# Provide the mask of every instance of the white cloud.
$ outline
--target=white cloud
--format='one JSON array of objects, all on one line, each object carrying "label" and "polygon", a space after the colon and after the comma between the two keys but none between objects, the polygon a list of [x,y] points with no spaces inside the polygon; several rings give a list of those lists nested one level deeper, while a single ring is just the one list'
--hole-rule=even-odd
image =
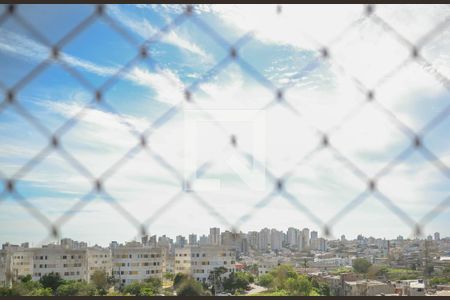
[{"label": "white cloud", "polygon": [[[126,79],[135,84],[152,89],[157,95],[156,100],[170,104],[175,104],[179,102],[183,94],[183,85],[181,81],[175,73],[169,69],[158,68],[155,72],[151,72],[147,69],[135,66],[121,76]],[[31,62],[46,60],[50,55],[50,50],[44,46],[30,39],[16,33],[6,30],[0,28],[0,50],[9,54]],[[61,59],[72,66],[97,75],[105,77],[112,76],[118,73],[120,68],[108,66],[102,66],[87,60],[81,59],[61,52]]]},{"label": "white cloud", "polygon": [[[305,123],[326,131],[339,124],[349,111],[367,100],[349,78],[345,78],[332,66],[325,65],[330,74],[331,84],[305,77],[314,82],[295,86],[286,92],[286,100],[301,113],[300,118],[280,104],[267,110],[267,167],[277,175],[283,174],[319,143],[320,139]],[[270,45],[282,43],[292,45],[299,49],[312,49],[316,46],[297,33],[297,28],[322,37],[324,42],[330,41],[338,33],[362,14],[363,6],[324,8],[320,6],[283,6],[282,15],[276,15],[274,6],[209,6],[204,8],[227,22],[237,30],[257,30],[256,37]],[[311,159],[297,169],[286,188],[325,221],[367,186],[329,153],[325,152]],[[401,150],[411,142],[395,129],[390,120],[366,103],[366,107],[331,137],[330,142],[369,174],[373,174],[390,161],[396,150]],[[142,221],[167,202],[180,188],[178,179],[155,161],[146,153],[140,153],[105,183],[108,189],[137,219]],[[138,141],[129,134],[126,126],[109,113],[91,108],[78,126],[63,139],[71,153],[99,174]],[[199,140],[199,164],[213,157],[215,163],[207,174],[211,178],[220,178],[223,182],[222,190],[214,192],[201,192],[202,197],[229,220],[234,221],[248,211],[273,188],[268,182],[266,192],[255,192],[248,189],[225,163],[229,153],[223,150],[231,138],[215,128],[213,124],[206,123]],[[433,189],[447,180],[428,162],[415,159],[398,166],[391,175],[380,181],[379,188],[416,219],[422,216],[449,189]],[[193,100],[204,109],[259,109],[275,99],[274,93],[251,79],[233,64],[217,76],[201,86],[202,92],[193,94]],[[402,108],[417,104],[425,94],[434,102],[445,94],[416,66],[405,70],[394,85],[385,84],[375,96],[413,127],[418,126],[417,111],[405,112]],[[376,55],[377,48],[371,49],[374,41],[384,40],[383,32],[374,32],[369,28],[364,36],[358,35],[364,31],[353,31],[353,39],[343,40],[340,55],[343,60],[348,59],[351,70],[372,82],[399,58]],[[135,233],[125,219],[107,207],[105,203],[98,201],[90,204],[86,209],[95,211],[95,219],[91,214],[82,212],[63,228],[69,234],[84,240],[82,234],[90,228],[96,228],[92,240],[125,239]],[[408,230],[394,214],[379,227],[379,218],[387,209],[371,196],[368,201],[340,222],[333,233],[365,233],[393,237],[399,234],[408,235]],[[206,231],[209,226],[222,225],[192,199],[184,197],[149,228],[152,233],[186,234],[192,231]],[[265,209],[258,211],[242,230],[259,229],[266,226],[284,229],[288,226],[318,228],[306,215],[292,206],[285,199],[277,197]],[[162,156],[182,174],[184,138],[183,115],[179,114],[155,132],[149,140],[149,146]],[[176,74],[167,68],[154,73],[142,68],[133,68],[125,78],[139,86],[149,86],[155,90],[158,100],[173,104],[182,101],[183,84]],[[66,170],[56,160],[27,179],[63,191],[76,191],[82,181],[75,180],[77,176],[66,176]],[[0,50],[30,59],[34,54],[39,60],[47,51],[36,44],[5,32],[0,38]],[[103,76],[109,76],[116,70],[71,57],[65,57],[72,65]],[[41,103],[62,116],[70,116],[81,108],[80,104],[59,102],[55,101]],[[235,132],[239,146],[251,153],[252,139],[251,132]],[[139,129],[145,128],[148,122],[126,114],[125,119]],[[363,56],[357,56],[356,49],[373,53],[372,70],[365,63]],[[380,44],[388,52],[398,45],[391,41]],[[351,46],[351,40],[362,44],[351,53],[345,50]],[[12,148],[2,148],[1,157],[7,157]],[[114,226],[116,237],[104,235]],[[438,228],[443,222],[431,227],[442,232],[445,228]],[[40,197],[37,201],[57,202]],[[222,124],[230,131],[237,127]],[[196,108],[187,104],[180,109]],[[115,226],[115,220],[119,220],[122,226]],[[273,72],[286,72],[281,68]],[[366,43],[368,37],[375,39]]]},{"label": "white cloud", "polygon": [[[157,34],[160,29],[152,25],[147,19],[143,18],[139,19],[135,16],[132,17],[128,14],[122,11],[119,7],[120,6],[112,5],[108,7],[110,14],[121,23],[127,27],[141,37],[146,40]],[[199,46],[185,38],[186,35],[182,36],[174,30],[173,30],[162,35],[162,41],[190,52],[195,54],[204,59],[210,59],[207,53],[204,52]]]}]

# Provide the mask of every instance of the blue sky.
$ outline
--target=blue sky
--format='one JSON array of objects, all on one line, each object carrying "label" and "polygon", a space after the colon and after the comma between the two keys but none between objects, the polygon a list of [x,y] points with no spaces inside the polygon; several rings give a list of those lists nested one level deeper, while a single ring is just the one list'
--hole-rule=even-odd
[{"label": "blue sky", "polygon": [[[102,95],[110,107],[93,105],[61,139],[63,147],[83,164],[94,177],[98,177],[140,141],[130,133],[130,126],[141,133],[157,120],[164,123],[147,140],[151,151],[140,151],[104,182],[108,193],[140,223],[149,219],[149,233],[172,235],[207,232],[211,226],[226,227],[199,200],[187,195],[175,199],[172,206],[161,214],[159,210],[179,193],[181,184],[177,174],[193,171],[207,161],[212,163],[203,178],[220,180],[220,190],[198,190],[198,195],[231,224],[235,224],[243,214],[250,212],[252,217],[239,227],[244,231],[271,227],[286,230],[289,226],[322,229],[300,208],[280,196],[272,197],[265,207],[253,213],[252,207],[273,190],[268,173],[262,188],[255,190],[248,186],[239,161],[230,162],[237,156],[228,144],[229,138],[212,120],[196,123],[195,141],[186,133],[192,112],[199,110],[218,116],[219,124],[238,138],[240,150],[250,153],[262,149],[263,164],[277,177],[292,169],[292,175],[286,182],[286,190],[324,222],[332,219],[334,215],[366,188],[365,182],[358,178],[327,150],[318,152],[298,168],[293,168],[300,159],[317,146],[320,140],[311,127],[327,132],[335,128],[348,113],[358,107],[359,112],[332,133],[329,142],[371,178],[412,142],[379,108],[365,101],[365,94],[357,88],[351,76],[356,77],[368,88],[373,88],[378,102],[412,130],[419,131],[450,104],[449,92],[431,71],[415,61],[401,65],[410,58],[410,49],[374,21],[363,18],[364,6],[356,5],[334,7],[286,5],[278,15],[275,6],[195,5],[195,17],[220,35],[220,42],[207,34],[195,21],[188,18],[149,47],[149,58],[139,60],[119,75]],[[184,7],[173,5],[116,5],[107,7],[106,13],[127,35],[122,35],[107,23],[98,19],[61,47],[61,59],[88,82],[87,87],[58,63],[52,61],[45,69],[19,89],[16,97],[21,106],[41,122],[52,133],[94,99],[92,90],[101,87],[139,54],[139,46],[182,13]],[[54,151],[17,182],[17,190],[53,223],[66,212],[72,218],[61,226],[61,235],[104,245],[111,240],[128,240],[136,236],[137,228],[102,197],[95,196],[79,210],[71,210],[72,206],[92,189],[92,182],[83,176]],[[54,44],[95,11],[95,7],[87,5],[24,5],[18,7],[18,14],[43,37],[38,37],[13,18],[7,18],[0,26],[0,86],[5,94],[51,53],[45,43]],[[449,174],[430,163],[418,152],[414,152],[378,182],[379,189],[416,222],[450,194]],[[48,140],[9,105],[0,112],[0,174],[3,181],[11,177],[28,161],[48,144]],[[331,227],[333,235],[355,236],[360,233],[381,237],[410,236],[412,230],[374,196],[369,197]],[[448,7],[436,5],[402,6],[377,6],[375,12],[411,43],[418,43],[450,14]],[[0,241],[39,243],[47,238],[48,228],[34,219],[15,199],[8,197],[0,201]],[[450,78],[450,29],[446,28],[423,44],[419,52],[443,76]],[[450,167],[450,120],[446,119],[427,134],[423,143],[445,164]],[[184,102],[184,89],[195,83],[230,53],[221,43],[232,44],[247,35],[237,54],[243,63],[231,61],[196,85],[192,95],[195,105]],[[444,236],[450,235],[447,209],[424,227],[426,235],[438,231]],[[290,106],[273,103],[277,93],[270,87],[287,88],[284,97]],[[189,161],[191,170],[186,170],[186,145],[194,145],[195,161]],[[320,60],[318,50],[324,45],[330,46],[331,61]],[[249,114],[259,116],[260,123],[236,120]],[[246,63],[271,82],[264,85]],[[403,65],[388,81],[379,82],[391,71]],[[156,153],[177,171],[172,172],[163,166]],[[159,118],[173,108],[177,108],[176,113]],[[238,119],[227,120],[232,115]]]}]

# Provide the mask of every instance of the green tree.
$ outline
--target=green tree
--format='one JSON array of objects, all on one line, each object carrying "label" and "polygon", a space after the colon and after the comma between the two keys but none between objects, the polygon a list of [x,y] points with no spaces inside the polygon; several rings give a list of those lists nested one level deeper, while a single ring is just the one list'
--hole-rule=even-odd
[{"label": "green tree", "polygon": [[144,281],[145,282],[140,282],[136,281],[126,286],[123,290],[124,293],[127,294],[138,296],[151,296],[156,295],[160,292],[161,286],[161,281],[157,278],[149,278]]},{"label": "green tree", "polygon": [[110,286],[108,279],[108,274],[104,271],[100,270],[96,270],[91,276],[91,282],[98,290],[102,291],[106,291]]},{"label": "green tree", "polygon": [[432,275],[433,271],[434,273],[434,266],[430,265],[429,265],[425,267],[424,270],[425,275],[429,276]]},{"label": "green tree", "polygon": [[140,291],[139,297],[140,296],[153,296],[157,295],[156,291],[154,289],[147,287],[143,287]]},{"label": "green tree", "polygon": [[140,282],[136,281],[129,284],[123,288],[123,292],[124,294],[128,294],[136,296],[139,296],[141,291],[142,285]]},{"label": "green tree", "polygon": [[163,277],[168,280],[173,281],[175,276],[174,274],[170,272],[165,272],[167,273],[164,273]]},{"label": "green tree", "polygon": [[56,291],[59,286],[64,283],[64,281],[58,273],[51,272],[42,276],[39,281],[45,289],[46,288],[50,288],[53,292]]},{"label": "green tree", "polygon": [[328,284],[320,282],[317,280],[313,278],[311,281],[312,286],[313,288],[317,293],[318,294],[322,296],[330,296],[330,289]]},{"label": "green tree", "polygon": [[32,281],[32,276],[29,274],[25,276],[19,276],[19,278],[18,278],[20,282],[25,283],[31,281]]},{"label": "green tree", "polygon": [[281,265],[276,268],[272,270],[267,274],[260,276],[259,280],[259,284],[269,288],[269,292],[280,292],[281,294],[294,295],[300,296],[301,295],[310,295],[313,291],[313,287],[311,282],[306,276],[298,274],[292,266],[288,265]]},{"label": "green tree", "polygon": [[286,282],[286,289],[290,296],[309,296],[312,290],[312,285],[310,281],[304,276],[300,275],[294,278],[288,278]]},{"label": "green tree", "polygon": [[286,289],[286,284],[288,279],[291,278],[296,279],[298,276],[298,274],[292,266],[288,265],[281,265],[276,268],[270,271],[270,273],[273,277],[272,288],[277,289]]},{"label": "green tree", "polygon": [[0,287],[0,296],[14,296],[13,293],[12,289],[5,287]]},{"label": "green tree", "polygon": [[268,274],[261,275],[258,280],[258,284],[261,286],[268,288],[270,288],[272,285],[274,279],[272,275],[268,273]]},{"label": "green tree", "polygon": [[114,290],[108,290],[107,294],[105,295],[108,296],[123,296],[125,295],[120,292],[121,291]]},{"label": "green tree", "polygon": [[53,295],[53,291],[49,288],[39,288],[31,291],[27,296],[51,296]]},{"label": "green tree", "polygon": [[15,296],[30,296],[35,295],[37,291],[41,289],[45,289],[40,282],[36,281],[28,280],[27,279],[23,280],[22,279],[19,281],[14,283],[11,289],[11,294]]},{"label": "green tree", "polygon": [[69,282],[65,282],[59,286],[56,290],[56,296],[94,296],[98,295],[96,287],[92,284],[87,283],[83,281],[67,281]]},{"label": "green tree", "polygon": [[214,268],[210,273],[208,279],[208,280],[211,284],[212,288],[211,287],[213,295],[222,291],[223,289],[223,281],[224,279],[222,275],[226,273],[227,269],[224,267],[217,267],[219,268]]},{"label": "green tree", "polygon": [[360,273],[367,273],[371,265],[371,263],[365,259],[363,258],[358,258],[353,261],[352,266],[355,272]]},{"label": "green tree", "polygon": [[188,279],[188,276],[186,274],[182,273],[177,273],[174,277],[173,282],[173,286],[176,290],[182,282]]},{"label": "green tree", "polygon": [[248,288],[250,283],[254,281],[253,275],[251,273],[245,272],[232,272],[229,277],[225,279],[223,283],[224,291],[234,294],[239,290],[243,291],[247,289]]},{"label": "green tree", "polygon": [[430,279],[429,283],[433,286],[436,285],[442,284],[446,284],[450,283],[450,278],[446,277],[437,277]]},{"label": "green tree", "polygon": [[202,285],[199,282],[192,278],[188,278],[182,281],[182,282],[176,290],[177,296],[203,296],[208,295],[207,291],[204,290]]},{"label": "green tree", "polygon": [[255,276],[259,275],[258,274],[258,265],[256,264],[252,264],[247,266],[246,265],[245,270],[249,272]]}]

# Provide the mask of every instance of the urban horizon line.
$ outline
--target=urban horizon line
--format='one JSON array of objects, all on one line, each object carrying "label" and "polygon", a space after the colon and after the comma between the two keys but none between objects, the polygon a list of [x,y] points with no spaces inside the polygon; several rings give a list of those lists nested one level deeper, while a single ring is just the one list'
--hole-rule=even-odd
[{"label": "urban horizon line", "polygon": [[[349,240],[347,235],[343,234],[339,237],[331,236],[319,236],[319,231],[305,227],[302,229],[294,227],[290,227],[285,231],[274,228],[265,227],[258,230],[238,231],[231,231],[227,229],[224,231],[219,227],[210,227],[210,229],[218,228],[220,235],[226,232],[237,234],[243,234],[247,235],[251,232],[256,232],[258,233],[265,229],[277,231],[287,235],[289,229],[293,228],[301,232],[306,228],[309,232],[309,237],[311,240],[311,232],[317,232],[317,238],[322,238],[328,241],[335,241],[342,240],[343,236],[346,241],[352,241],[357,240],[359,236],[366,239],[371,238],[391,241],[394,240],[436,240],[436,235],[437,233],[440,239],[448,239],[450,236],[441,237],[439,232],[427,235],[423,234],[419,236],[411,237],[411,235],[405,237],[399,233],[396,238],[376,237],[372,235],[367,236],[362,233],[358,234],[355,238]],[[161,237],[165,237],[173,241],[180,236],[189,240],[189,236],[194,235],[198,238],[203,237],[209,238],[211,233],[201,234],[197,233],[181,234],[172,237],[167,234],[156,234],[147,233],[144,235],[136,236],[132,239],[121,242],[120,243],[116,240],[111,240],[106,246],[104,243],[92,242],[86,242],[83,240],[73,238],[73,237],[64,236],[52,239],[52,242],[48,242],[42,241],[35,244],[35,243],[28,241],[17,242],[5,241],[0,244],[10,244],[8,245],[18,244],[22,245],[27,244],[30,246],[38,248],[47,245],[59,245],[62,240],[71,240],[86,243],[87,247],[93,247],[98,246],[106,248],[110,247],[111,243],[115,242],[121,245],[133,242],[142,242],[142,238],[156,236],[157,238]],[[191,245],[188,242],[187,245]]]}]

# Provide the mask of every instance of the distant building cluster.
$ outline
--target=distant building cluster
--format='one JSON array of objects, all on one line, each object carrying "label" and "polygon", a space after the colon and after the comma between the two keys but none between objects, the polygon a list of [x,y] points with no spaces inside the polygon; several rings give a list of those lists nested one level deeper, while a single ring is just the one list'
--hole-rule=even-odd
[{"label": "distant building cluster", "polygon": [[[327,247],[326,240],[318,237],[318,233],[307,228],[301,229],[289,228],[287,233],[274,229],[265,228],[259,231],[251,231],[247,233],[226,231],[221,232],[220,228],[214,227],[209,229],[209,236],[191,233],[187,238],[181,235],[176,236],[174,240],[164,235],[159,237],[152,235],[143,236],[139,242],[135,241],[120,245],[117,241],[112,241],[108,247],[102,247],[97,245],[90,247],[85,243],[66,238],[62,239],[59,244],[51,244],[36,248],[30,247],[27,242],[20,245],[3,244],[0,254],[0,285],[7,286],[22,276],[31,275],[34,280],[38,280],[43,276],[52,272],[57,273],[64,279],[71,280],[83,280],[89,282],[93,273],[99,269],[115,277],[121,284],[126,285],[150,277],[161,277],[165,273],[186,273],[200,281],[206,281],[214,268],[223,267],[227,269],[227,274],[236,270],[237,259],[241,257],[248,257],[251,251],[270,254],[280,252],[284,249],[291,249],[295,251],[311,250],[326,251]],[[263,273],[277,264],[268,263],[260,266]]]},{"label": "distant building cluster", "polygon": [[347,239],[343,234],[340,239],[328,240],[319,236],[318,232],[307,228],[299,229],[290,226],[286,232],[275,229],[264,228],[259,231],[239,232],[226,231],[222,232],[220,228],[214,227],[209,229],[209,235],[190,234],[186,237],[178,234],[174,239],[167,236],[145,235],[138,241],[133,241],[123,244],[113,240],[108,247],[93,246],[66,238],[55,244],[32,247],[27,243],[16,245],[5,243],[0,251],[0,286],[9,286],[22,276],[31,275],[33,280],[38,280],[43,276],[50,273],[57,273],[65,280],[82,280],[89,282],[93,273],[100,270],[114,277],[118,283],[123,286],[152,277],[162,278],[165,273],[186,273],[201,282],[209,281],[213,270],[217,268],[225,268],[224,277],[243,268],[259,277],[268,273],[281,264],[291,265],[300,273],[307,274],[328,285],[333,295],[422,295],[427,289],[426,282],[421,278],[388,282],[382,278],[378,280],[367,280],[356,273],[342,273],[337,275],[329,272],[344,268],[351,268],[355,259],[362,258],[374,265],[415,270],[423,272],[432,267],[435,272],[442,272],[450,267],[450,238],[441,238],[438,232],[423,239],[407,239],[400,236],[390,240],[359,235],[353,240]]}]

